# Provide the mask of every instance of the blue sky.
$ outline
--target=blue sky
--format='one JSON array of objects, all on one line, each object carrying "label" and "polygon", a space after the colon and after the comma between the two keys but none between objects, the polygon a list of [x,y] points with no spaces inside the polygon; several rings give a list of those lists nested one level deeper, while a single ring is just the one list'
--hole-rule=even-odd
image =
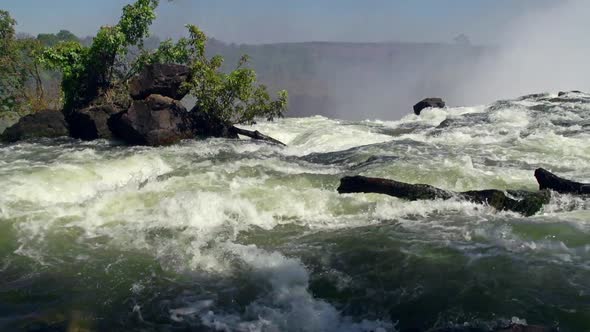
[{"label": "blue sky", "polygon": [[[261,43],[284,41],[392,41],[447,42],[460,33],[466,33],[475,43],[501,43],[501,35],[497,33],[523,15],[556,2],[549,0],[177,0],[171,3],[163,1],[158,11],[159,18],[154,26],[154,33],[167,37],[181,35],[185,23],[199,24],[209,35],[228,42]],[[129,0],[4,0],[1,9],[9,10],[19,23],[18,30],[35,34],[39,32],[55,32],[61,29],[67,29],[79,35],[93,35],[100,25],[116,22],[121,9]]]}]

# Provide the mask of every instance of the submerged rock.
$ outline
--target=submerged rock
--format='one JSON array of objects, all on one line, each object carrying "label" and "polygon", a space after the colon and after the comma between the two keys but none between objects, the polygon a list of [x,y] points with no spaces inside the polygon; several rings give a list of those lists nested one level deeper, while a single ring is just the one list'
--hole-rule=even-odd
[{"label": "submerged rock", "polygon": [[180,102],[171,98],[156,94],[148,96],[145,100],[138,100],[134,101],[128,111],[114,116],[109,120],[109,126],[113,131],[117,137],[129,144],[136,145],[142,145],[157,146],[174,144],[181,140],[194,137],[191,122],[186,109]]},{"label": "submerged rock", "polygon": [[444,108],[446,105],[444,101],[440,98],[427,98],[417,103],[413,108],[414,112],[416,115],[420,115],[421,111],[427,108]]},{"label": "submerged rock", "polygon": [[55,110],[43,110],[23,117],[15,124],[5,130],[1,137],[3,141],[10,142],[14,142],[25,139],[46,137],[49,138],[68,136],[69,132],[67,124],[63,113]]},{"label": "submerged rock", "polygon": [[142,72],[131,80],[130,85],[130,94],[134,100],[139,100],[144,99],[153,94],[157,94],[174,99],[180,100],[186,95],[188,91],[183,91],[181,85],[189,79],[190,71],[189,67],[183,65],[173,64],[154,64],[146,66]]}]

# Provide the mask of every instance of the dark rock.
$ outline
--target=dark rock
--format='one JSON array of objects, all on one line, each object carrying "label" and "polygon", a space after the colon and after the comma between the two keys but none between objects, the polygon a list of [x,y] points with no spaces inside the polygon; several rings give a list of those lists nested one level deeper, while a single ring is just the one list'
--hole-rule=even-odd
[{"label": "dark rock", "polygon": [[590,195],[590,184],[576,182],[561,178],[554,174],[542,168],[540,168],[535,171],[535,178],[536,178],[541,190],[545,189],[549,189],[560,193],[567,194],[586,195]]},{"label": "dark rock", "polygon": [[75,138],[79,138],[84,140],[105,139],[109,139],[113,137],[111,130],[108,123],[110,118],[114,115],[124,111],[124,110],[113,104],[105,104],[107,105],[92,106],[72,112],[67,118],[70,129],[70,135]]},{"label": "dark rock", "polygon": [[419,200],[449,199],[453,197],[453,193],[425,184],[410,184],[387,179],[363,177],[364,176],[355,176],[351,177],[345,177],[341,179],[340,185],[337,189],[339,193],[375,193],[384,194],[412,201]]},{"label": "dark rock", "polygon": [[413,109],[416,115],[420,115],[421,111],[427,108],[444,108],[446,105],[444,101],[440,98],[427,98],[414,105]]},{"label": "dark rock", "polygon": [[525,216],[531,216],[538,212],[545,204],[549,203],[550,195],[547,191],[532,192],[520,191],[511,191],[505,192],[498,190],[486,190],[462,192],[458,193],[441,189],[425,184],[410,184],[387,179],[375,178],[371,178],[360,176],[342,178],[339,188],[337,189],[339,193],[375,193],[384,194],[412,201],[421,200],[449,199],[456,197],[480,204],[486,204],[500,211],[513,211],[521,214]]},{"label": "dark rock", "polygon": [[25,139],[46,137],[47,138],[52,138],[66,136],[69,134],[68,127],[62,112],[51,110],[43,110],[23,117],[14,125],[6,129],[2,136],[2,140],[8,142],[14,142]]},{"label": "dark rock", "polygon": [[183,91],[181,85],[188,80],[190,73],[189,67],[175,64],[154,64],[145,67],[143,71],[137,76],[130,81],[130,95],[136,100],[144,99],[153,94],[157,94],[175,99],[180,100],[186,95],[188,91]]},{"label": "dark rock", "polygon": [[111,117],[109,121],[109,125],[116,137],[131,145],[144,145],[155,146],[168,145],[176,143],[183,139],[193,138],[194,134],[191,120],[186,109],[179,101],[160,95],[154,94],[143,100],[134,101],[127,112],[123,112]]},{"label": "dark rock", "polygon": [[190,111],[191,123],[194,132],[196,136],[203,137],[233,138],[238,138],[238,134],[233,130],[231,125],[225,123],[219,119],[206,113],[199,110],[198,106],[196,106]]},{"label": "dark rock", "polygon": [[573,90],[571,91],[560,91],[558,94],[559,97],[566,95],[570,93],[581,93],[581,91],[577,90]]},{"label": "dark rock", "polygon": [[505,328],[495,330],[494,332],[558,332],[558,329],[550,327],[541,326],[527,325],[514,324],[510,326]]}]

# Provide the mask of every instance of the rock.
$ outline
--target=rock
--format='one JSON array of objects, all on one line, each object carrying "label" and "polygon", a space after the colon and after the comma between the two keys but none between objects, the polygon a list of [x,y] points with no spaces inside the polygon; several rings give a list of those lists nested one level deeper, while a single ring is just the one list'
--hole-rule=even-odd
[{"label": "rock", "polygon": [[427,98],[414,105],[413,109],[416,115],[420,115],[421,111],[427,108],[444,108],[446,105],[444,101],[440,98]]},{"label": "rock", "polygon": [[182,91],[181,85],[188,80],[190,73],[189,67],[175,64],[154,64],[146,66],[140,74],[131,80],[130,85],[130,94],[134,100],[142,100],[153,94],[157,94],[177,100],[181,100],[187,93],[187,91]]},{"label": "rock", "polygon": [[108,123],[110,118],[114,115],[124,111],[124,110],[113,104],[104,104],[106,105],[92,106],[72,112],[67,118],[70,129],[70,135],[75,138],[86,140],[103,139],[111,139],[113,135]]},{"label": "rock", "polygon": [[560,97],[566,95],[570,93],[582,93],[581,91],[577,90],[574,90],[570,91],[561,91],[558,93],[558,97]]},{"label": "rock", "polygon": [[63,113],[55,110],[43,110],[23,117],[14,125],[6,129],[2,136],[2,140],[8,142],[14,142],[25,139],[46,137],[51,138],[66,136],[69,134],[68,126],[65,120]]},{"label": "rock", "polygon": [[131,106],[127,112],[120,113],[111,117],[108,124],[113,131],[116,137],[131,145],[144,145],[155,146],[168,145],[176,143],[183,139],[193,138],[194,134],[191,120],[185,107],[178,101],[171,98],[156,94],[148,96],[145,100],[139,100],[133,101]]},{"label": "rock", "polygon": [[371,178],[360,176],[342,178],[338,191],[340,194],[349,193],[375,193],[384,194],[412,201],[419,200],[450,199],[455,197],[479,204],[486,204],[500,211],[513,211],[521,214],[525,216],[531,216],[538,212],[545,204],[549,203],[550,195],[547,191],[532,192],[522,191],[509,191],[505,192],[498,190],[485,190],[461,192],[459,193],[445,190],[424,184],[410,184],[387,179],[375,178]]},{"label": "rock", "polygon": [[554,174],[542,168],[540,168],[535,171],[535,178],[536,178],[541,190],[548,189],[564,194],[586,195],[590,195],[590,183],[582,183],[576,182],[561,178]]},{"label": "rock", "polygon": [[495,332],[556,332],[559,330],[558,329],[550,327],[540,326],[526,325],[514,324],[510,326],[502,329],[495,330]]},{"label": "rock", "polygon": [[232,130],[232,126],[225,124],[220,120],[206,113],[199,110],[198,106],[195,106],[190,112],[191,122],[195,135],[201,137],[235,138],[238,138],[238,134]]},{"label": "rock", "polygon": [[19,113],[7,111],[9,112],[4,112],[0,113],[0,134],[2,134],[5,130],[18,122],[20,118],[20,117]]}]

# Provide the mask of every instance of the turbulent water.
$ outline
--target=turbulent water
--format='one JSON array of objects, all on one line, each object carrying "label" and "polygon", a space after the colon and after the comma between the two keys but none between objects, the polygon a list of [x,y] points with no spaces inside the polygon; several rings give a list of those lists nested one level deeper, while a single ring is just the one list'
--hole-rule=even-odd
[{"label": "turbulent water", "polygon": [[590,331],[590,199],[556,194],[542,212],[529,218],[462,201],[406,201],[382,195],[340,195],[335,191],[342,176],[359,174],[432,185],[456,191],[493,188],[537,190],[533,170],[539,166],[580,182],[590,182],[590,95],[571,93],[562,97],[546,94],[499,102],[486,106],[424,111],[420,117],[409,115],[397,122],[350,122],[313,117],[259,124],[255,128],[288,144],[286,148],[248,140],[211,139],[158,148],[129,148],[105,141],[41,140],[0,147],[0,331],[273,331],[425,331],[430,329],[459,327],[487,331],[515,322],[559,327],[561,331]]}]

